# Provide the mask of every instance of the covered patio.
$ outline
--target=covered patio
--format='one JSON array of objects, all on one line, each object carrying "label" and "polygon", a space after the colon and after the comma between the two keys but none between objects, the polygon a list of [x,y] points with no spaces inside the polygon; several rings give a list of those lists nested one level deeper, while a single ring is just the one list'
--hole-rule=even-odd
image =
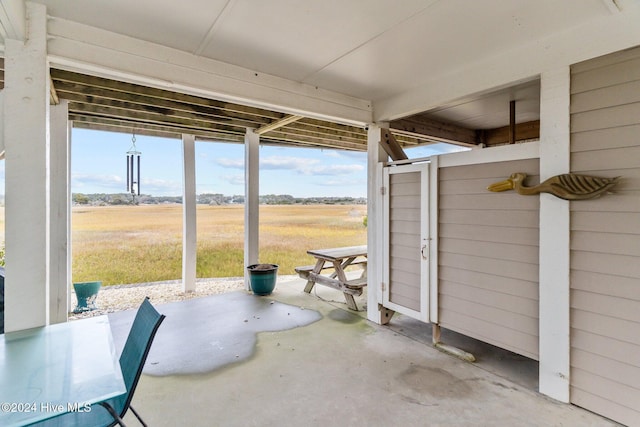
[{"label": "covered patio", "polygon": [[[317,296],[303,293],[304,280],[288,278],[279,282],[271,297],[257,297],[243,291],[157,306],[167,317],[156,338],[133,403],[149,424],[155,426],[277,426],[448,425],[465,426],[488,425],[582,425],[613,426],[617,424],[582,409],[558,403],[535,392],[537,384],[537,365],[528,359],[448,331],[444,332],[446,342],[474,351],[478,361],[471,364],[439,351],[431,345],[431,327],[405,316],[397,316],[389,326],[379,326],[365,320],[364,313],[348,310],[339,291],[324,287],[317,289]],[[120,345],[127,334],[133,311],[109,315],[116,342]],[[197,325],[205,319],[207,332]],[[136,422],[131,414],[125,421]]]},{"label": "covered patio", "polygon": [[[447,0],[310,2],[228,0],[71,2],[61,0],[7,0],[0,3],[0,34],[2,38],[1,151],[6,165],[6,330],[11,332],[67,322],[70,283],[69,156],[70,126],[178,137],[182,139],[184,216],[182,282],[185,292],[194,288],[196,255],[194,148],[196,138],[245,144],[245,210],[244,267],[259,261],[259,145],[268,143],[367,151],[367,320],[300,293],[278,290],[275,304],[301,305],[320,314],[319,320],[287,331],[261,333],[247,359],[201,375],[144,376],[138,405],[161,423],[169,408],[203,426],[222,416],[221,424],[276,424],[289,421],[342,424],[449,424],[458,418],[477,424],[608,424],[570,403],[627,425],[640,426],[640,309],[639,191],[640,185],[640,3],[636,0],[451,1]],[[450,344],[454,354],[463,354],[469,343],[457,345],[447,329],[515,353],[539,364],[534,387],[522,387],[442,354],[428,344]],[[512,175],[527,176],[529,186],[568,175],[618,182],[613,193],[589,200],[569,200],[534,191],[493,193],[486,189]],[[440,142],[455,144],[472,150],[417,159],[407,154],[410,148]],[[432,327],[430,338],[411,339],[394,329],[408,317],[417,320],[419,334]],[[267,404],[251,402],[252,393]]]}]

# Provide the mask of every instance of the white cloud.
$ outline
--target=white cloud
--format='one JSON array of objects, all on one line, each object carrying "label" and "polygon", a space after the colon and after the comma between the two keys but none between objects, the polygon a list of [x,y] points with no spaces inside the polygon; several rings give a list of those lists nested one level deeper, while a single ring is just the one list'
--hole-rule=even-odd
[{"label": "white cloud", "polygon": [[366,185],[366,181],[359,180],[355,180],[344,178],[337,179],[331,179],[319,181],[315,184],[319,186],[332,187],[340,187],[344,188],[354,186]]},{"label": "white cloud", "polygon": [[325,176],[340,175],[348,175],[348,174],[360,172],[364,170],[364,166],[357,164],[346,164],[342,165],[331,165],[316,167],[312,169],[307,170],[306,173],[308,175],[321,175]]},{"label": "white cloud", "polygon": [[100,186],[114,189],[117,188],[122,187],[121,191],[124,192],[126,191],[124,179],[118,175],[105,175],[78,173],[74,173],[72,176],[72,186],[77,187]]},{"label": "white cloud", "polygon": [[142,179],[141,188],[141,192],[145,194],[160,195],[181,195],[183,190],[182,189],[182,184],[183,183],[169,180],[157,179]]},{"label": "white cloud", "polygon": [[[125,179],[122,176],[116,175],[75,173],[72,176],[72,187],[74,192],[93,193],[123,193],[127,192]],[[141,184],[141,192],[145,194],[160,195],[180,195],[182,192],[182,183],[170,180],[143,178]]]},{"label": "white cloud", "polygon": [[[308,176],[317,175],[344,175],[352,173],[359,173],[365,169],[364,165],[356,163],[344,164],[331,164],[344,156],[333,150],[325,153],[331,160],[314,159],[305,157],[279,156],[260,157],[260,170],[287,170],[295,172],[299,174]],[[234,159],[225,157],[215,160],[217,164],[225,168],[240,169],[244,169],[244,159]],[[366,156],[359,155],[361,156],[352,157],[346,156],[353,160],[359,160],[362,156],[366,162]]]},{"label": "white cloud", "polygon": [[244,175],[240,174],[233,174],[231,175],[223,175],[219,176],[219,178],[228,183],[234,185],[244,185]]},{"label": "white cloud", "polygon": [[367,153],[365,152],[353,151],[348,151],[344,150],[342,151],[337,151],[335,152],[339,154],[339,157],[364,164],[366,164],[367,160]]},{"label": "white cloud", "polygon": [[331,164],[331,162],[323,162],[318,159],[314,159],[299,157],[280,157],[272,156],[261,160],[260,164],[261,170],[290,170],[296,173],[308,176],[320,175],[324,176],[329,175],[343,175],[360,172],[364,170],[364,166],[359,164]]},{"label": "white cloud", "polygon": [[260,167],[263,169],[275,169],[298,170],[302,170],[307,166],[317,164],[321,162],[317,159],[313,159],[297,157],[273,156],[268,157],[260,159]]},{"label": "white cloud", "polygon": [[214,162],[221,166],[226,168],[243,169],[244,169],[244,160],[241,158],[237,159],[227,158],[219,158]]},{"label": "white cloud", "polygon": [[341,158],[342,156],[343,155],[339,152],[335,150],[322,150],[322,154],[327,157],[336,158]]}]

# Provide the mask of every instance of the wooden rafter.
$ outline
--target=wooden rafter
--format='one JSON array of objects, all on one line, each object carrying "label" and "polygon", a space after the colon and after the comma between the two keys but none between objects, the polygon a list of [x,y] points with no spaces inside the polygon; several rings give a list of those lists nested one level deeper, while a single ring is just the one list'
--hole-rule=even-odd
[{"label": "wooden rafter", "polygon": [[[287,129],[298,129],[321,134],[328,138],[334,138],[341,140],[359,142],[363,143],[363,149],[366,150],[366,144],[367,138],[363,128],[354,127],[354,126],[339,125],[329,122],[322,121],[315,119],[306,118],[287,126]],[[403,146],[413,146],[426,143],[426,141],[407,135],[401,135],[394,130],[394,135],[397,141]]]},{"label": "wooden rafter", "polygon": [[265,117],[237,112],[230,112],[221,108],[187,103],[169,99],[150,97],[134,93],[124,93],[107,89],[103,89],[75,84],[63,81],[56,81],[57,92],[64,98],[82,104],[96,104],[126,108],[133,110],[142,110],[178,114],[203,116],[227,123],[237,121],[247,126],[260,126],[271,121],[270,117]]},{"label": "wooden rafter", "polygon": [[[504,126],[499,128],[482,130],[478,131],[479,135],[480,141],[489,146],[506,144],[510,142],[510,126]],[[540,137],[540,121],[538,120],[515,124],[515,142],[519,141],[537,139]]]},{"label": "wooden rafter", "polygon": [[113,110],[117,116],[124,116],[128,111],[165,116],[178,117],[187,120],[205,121],[222,125],[235,125],[239,127],[253,127],[261,123],[244,118],[232,118],[223,114],[217,114],[217,111],[204,111],[196,112],[192,109],[184,108],[173,108],[165,103],[154,105],[150,102],[143,102],[143,99],[139,99],[135,102],[108,98],[92,97],[88,97],[78,94],[65,92],[64,90],[58,90],[61,97],[70,101],[76,111],[88,111],[95,107],[99,107],[108,110]]},{"label": "wooden rafter", "polygon": [[73,111],[87,113],[94,113],[100,111],[102,115],[126,118],[130,114],[136,116],[150,116],[160,120],[164,117],[177,120],[181,123],[188,123],[192,121],[195,123],[204,122],[214,125],[238,127],[243,129],[255,126],[255,122],[249,121],[242,119],[231,119],[227,117],[208,115],[148,105],[144,105],[132,103],[126,101],[95,99],[94,102],[89,103],[83,100],[79,102],[75,96],[65,96],[70,102],[70,110]]},{"label": "wooden rafter", "polygon": [[319,128],[315,126],[309,125],[302,121],[279,129],[281,131],[296,134],[311,136],[316,136],[325,139],[332,139],[338,141],[351,142],[366,145],[366,135],[340,131],[339,129]]},{"label": "wooden rafter", "polygon": [[303,118],[303,116],[297,115],[289,115],[268,124],[264,125],[259,128],[254,130],[254,134],[255,133],[259,135],[262,135],[268,132],[275,130],[292,123],[297,121]]},{"label": "wooden rafter", "polygon": [[264,136],[266,139],[286,141],[292,143],[298,142],[307,144],[312,146],[341,149],[360,151],[366,151],[367,148],[366,143],[357,143],[328,138],[324,138],[318,135],[300,135],[285,131],[276,130]]},{"label": "wooden rafter", "polygon": [[[278,118],[282,115],[273,111],[252,107],[185,94],[123,82],[117,81],[55,69],[51,69],[51,76],[59,87],[58,82],[66,82],[75,85],[83,93],[89,88],[119,93],[115,99],[123,99],[131,101],[131,98],[139,97],[155,99],[154,103],[160,100],[166,100],[179,102],[191,107],[202,107],[217,108],[228,113],[238,113],[262,117],[267,117],[271,120],[264,122],[267,123]],[[127,94],[132,95],[126,99]],[[95,91],[92,95],[96,96]]]},{"label": "wooden rafter", "polygon": [[105,106],[96,104],[92,105],[79,105],[75,103],[71,103],[69,107],[70,112],[99,117],[112,118],[129,121],[134,120],[143,123],[153,123],[161,125],[171,125],[175,127],[184,129],[185,133],[193,129],[207,130],[220,129],[231,132],[244,132],[244,127],[233,124],[220,123],[212,120],[206,120],[196,117],[185,117],[182,115],[167,114],[161,111],[154,112],[109,106]]},{"label": "wooden rafter", "polygon": [[[74,127],[115,132],[131,133],[133,130],[137,134],[141,135],[165,137],[180,138],[181,134],[185,132],[170,125],[154,123],[146,123],[133,119],[128,120],[91,116],[70,112],[69,119],[73,121]],[[226,142],[242,142],[244,139],[244,135],[237,132],[230,133],[219,129],[202,130],[200,129],[189,129],[188,133],[192,134],[201,139],[214,140]]]},{"label": "wooden rafter", "polygon": [[404,160],[408,159],[408,157],[389,129],[381,128],[381,133],[380,144],[390,157],[393,161]]},{"label": "wooden rafter", "polygon": [[457,145],[468,146],[477,146],[478,142],[476,131],[472,129],[468,129],[463,127],[418,115],[403,119],[392,121],[389,126],[395,132],[410,136],[417,138],[421,137],[432,142],[444,142]]}]

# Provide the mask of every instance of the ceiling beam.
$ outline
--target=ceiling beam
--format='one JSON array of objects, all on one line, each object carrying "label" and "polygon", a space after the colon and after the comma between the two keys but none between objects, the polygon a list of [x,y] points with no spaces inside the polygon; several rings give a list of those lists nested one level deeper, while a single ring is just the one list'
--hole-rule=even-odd
[{"label": "ceiling beam", "polygon": [[[488,146],[500,145],[510,143],[510,135],[511,131],[510,126],[503,126],[503,127],[478,131],[480,141]],[[538,120],[515,124],[515,142],[524,140],[539,139],[540,135],[540,121]]]},{"label": "ceiling beam", "polygon": [[438,143],[447,143],[459,146],[477,148],[478,145],[474,143],[465,143],[457,141],[455,142],[440,138],[417,133],[396,129],[392,129],[393,132],[396,139],[404,146],[426,145]]},{"label": "ceiling beam", "polygon": [[254,130],[254,133],[260,135],[264,134],[290,124],[303,118],[303,116],[297,115],[289,115],[266,125],[264,125],[259,128]]},{"label": "ceiling beam", "polygon": [[417,115],[411,117],[392,121],[389,128],[395,131],[399,131],[404,134],[411,135],[417,137],[421,136],[430,141],[444,142],[464,146],[476,146],[478,142],[475,130],[469,129],[449,123],[444,122],[424,116]]}]

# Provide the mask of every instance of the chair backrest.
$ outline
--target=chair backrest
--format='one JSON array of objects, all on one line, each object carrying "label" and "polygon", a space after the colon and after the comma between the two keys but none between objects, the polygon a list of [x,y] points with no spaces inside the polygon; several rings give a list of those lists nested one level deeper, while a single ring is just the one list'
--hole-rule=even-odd
[{"label": "chair backrest", "polygon": [[141,374],[148,354],[157,331],[165,316],[160,314],[152,305],[146,297],[138,310],[125,344],[119,360],[123,375],[127,391],[122,399],[117,399],[118,403],[117,407],[113,407],[122,417],[129,407],[136,387]]}]

